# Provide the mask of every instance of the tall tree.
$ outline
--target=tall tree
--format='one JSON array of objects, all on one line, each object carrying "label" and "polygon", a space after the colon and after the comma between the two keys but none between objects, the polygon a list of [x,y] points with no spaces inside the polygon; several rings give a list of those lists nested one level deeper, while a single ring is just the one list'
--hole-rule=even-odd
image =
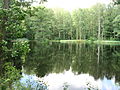
[{"label": "tall tree", "polygon": [[118,38],[116,39],[120,40],[120,15],[118,15],[118,17],[117,15],[113,21],[113,27],[115,38]]}]

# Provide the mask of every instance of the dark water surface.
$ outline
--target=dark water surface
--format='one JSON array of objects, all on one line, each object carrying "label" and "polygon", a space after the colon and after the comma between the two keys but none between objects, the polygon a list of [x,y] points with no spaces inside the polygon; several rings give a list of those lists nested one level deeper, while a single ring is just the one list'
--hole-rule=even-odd
[{"label": "dark water surface", "polygon": [[71,44],[73,43],[68,44],[62,43],[64,44],[56,43],[52,43],[48,45],[46,44],[31,44],[31,50],[30,54],[29,54],[24,66],[23,67],[23,77],[21,80],[21,82],[25,82],[25,80],[30,78],[33,80],[37,80],[45,82],[48,86],[48,89],[51,90],[87,90],[87,88],[92,88],[89,90],[120,90],[120,46],[118,45],[103,45],[87,44],[81,43],[83,44]]}]

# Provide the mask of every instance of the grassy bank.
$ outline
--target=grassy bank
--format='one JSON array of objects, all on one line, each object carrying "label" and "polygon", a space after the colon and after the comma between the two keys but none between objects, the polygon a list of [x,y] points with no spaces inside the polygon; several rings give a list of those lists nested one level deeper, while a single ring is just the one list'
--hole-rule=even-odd
[{"label": "grassy bank", "polygon": [[111,44],[116,45],[120,45],[120,41],[116,41],[106,40],[98,40],[93,42],[96,44],[100,44],[109,45]]},{"label": "grassy bank", "polygon": [[65,43],[74,43],[85,42],[87,40],[52,40],[52,42],[56,42]]},{"label": "grassy bank", "polygon": [[120,41],[116,41],[106,40],[98,40],[94,41],[88,40],[50,40],[53,42],[66,43],[92,43],[99,44],[103,44],[107,45],[111,44],[115,45],[113,44],[117,45],[120,45]]}]

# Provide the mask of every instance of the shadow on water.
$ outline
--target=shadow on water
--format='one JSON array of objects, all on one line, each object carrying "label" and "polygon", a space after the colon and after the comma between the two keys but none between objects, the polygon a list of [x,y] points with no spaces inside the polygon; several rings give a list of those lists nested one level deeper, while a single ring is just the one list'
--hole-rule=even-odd
[{"label": "shadow on water", "polygon": [[[35,77],[38,77],[46,81],[51,86],[49,86],[51,90],[61,90],[59,89],[55,89],[51,88],[58,85],[56,83],[61,83],[60,86],[58,86],[58,88],[64,86],[65,81],[66,82],[71,85],[68,87],[72,90],[78,90],[81,88],[86,88],[81,86],[80,84],[81,80],[86,83],[87,86],[85,87],[89,88],[86,81],[87,80],[91,81],[90,85],[92,82],[96,82],[97,86],[103,90],[108,90],[103,88],[109,88],[109,90],[111,90],[118,90],[120,81],[120,75],[119,77],[120,69],[120,50],[119,52],[120,47],[119,46],[109,45],[105,45],[85,44],[68,44],[52,43],[48,45],[49,44],[41,44],[35,43],[37,44],[31,44],[31,51],[23,67],[25,67],[24,68],[23,72],[28,75],[32,75],[35,74]],[[90,76],[85,79],[81,79],[88,75]],[[69,77],[70,80],[65,79],[68,77]],[[94,78],[91,80],[89,80],[89,78]],[[79,86],[74,86],[78,84],[79,82]],[[69,73],[67,76],[66,73],[69,72]],[[77,82],[78,80],[78,83],[74,83],[72,82]],[[84,77],[80,78],[82,74],[82,76]],[[48,78],[50,78],[51,76],[52,80]],[[109,86],[111,86],[113,87],[109,87]],[[68,76],[70,76],[71,74],[71,77]]]}]

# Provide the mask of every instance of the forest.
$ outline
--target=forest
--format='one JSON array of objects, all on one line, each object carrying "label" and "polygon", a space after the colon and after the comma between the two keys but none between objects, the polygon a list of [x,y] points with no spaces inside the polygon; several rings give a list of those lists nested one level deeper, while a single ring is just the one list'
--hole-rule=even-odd
[{"label": "forest", "polygon": [[109,4],[108,6],[99,3],[94,6],[90,8],[80,9],[82,8],[70,12],[60,8],[50,9],[43,7],[32,8],[32,13],[35,15],[29,16],[29,14],[26,18],[26,22],[28,30],[29,30],[26,36],[26,38],[28,38],[34,40],[42,41],[47,40],[118,40],[119,42],[120,36],[120,31],[119,33],[120,26],[119,28],[120,20],[120,6],[118,5]]},{"label": "forest", "polygon": [[[5,88],[10,88],[10,90],[13,90],[12,83],[21,78],[21,74],[22,66],[25,63],[27,56],[31,50],[30,45],[31,40],[35,43],[46,43],[53,40],[84,40],[89,41],[87,40],[94,41],[100,40],[115,41],[120,41],[120,1],[118,0],[108,5],[98,3],[90,8],[81,8],[74,10],[70,12],[61,8],[55,8],[53,9],[45,7],[41,5],[39,7],[35,7],[31,6],[31,2],[26,2],[23,0],[18,1],[16,0],[1,0],[0,3],[0,87],[3,90],[7,89]],[[47,2],[46,1],[46,0],[42,0],[41,3]]]}]

